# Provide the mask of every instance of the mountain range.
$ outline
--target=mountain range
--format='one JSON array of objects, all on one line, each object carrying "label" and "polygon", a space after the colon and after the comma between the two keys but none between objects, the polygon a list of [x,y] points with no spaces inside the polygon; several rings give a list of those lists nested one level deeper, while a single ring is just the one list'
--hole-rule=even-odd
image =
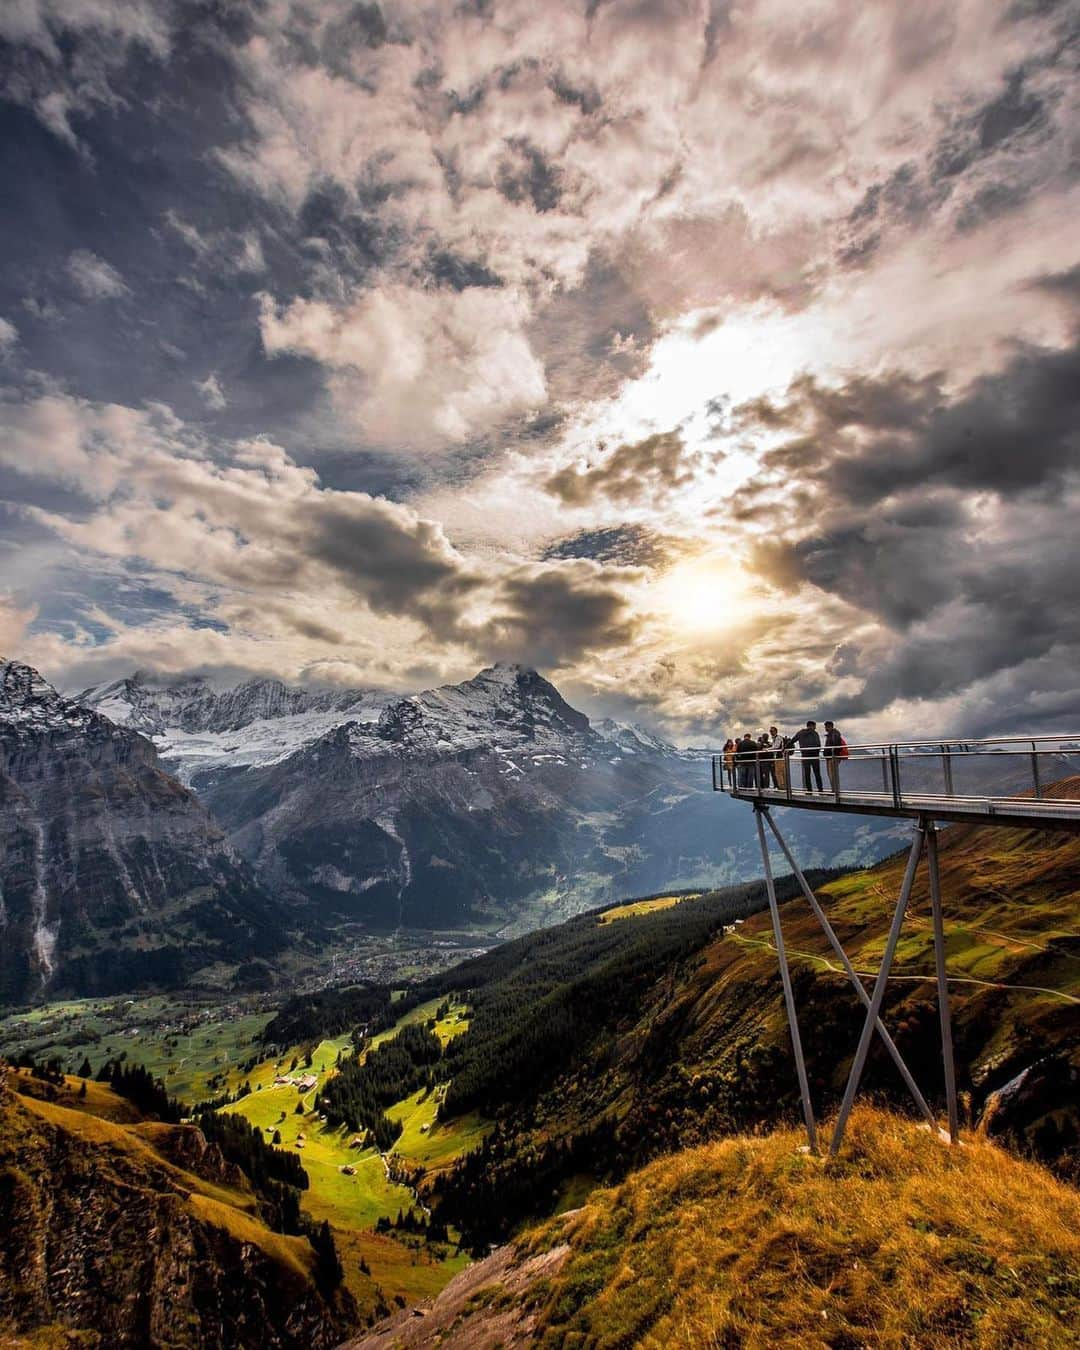
[{"label": "mountain range", "polygon": [[[712,791],[706,752],[679,750],[643,728],[604,719],[592,722],[533,669],[499,664],[462,683],[396,698],[372,689],[306,690],[260,679],[220,692],[198,677],[169,682],[143,674],[82,691],[77,701],[153,738],[164,767],[193,789],[271,893],[324,919],[357,921],[374,930],[482,928],[505,933],[535,928],[619,895],[740,880],[760,871],[746,810]],[[808,864],[868,862],[891,848],[892,826],[825,819],[795,823],[793,834]]]}]

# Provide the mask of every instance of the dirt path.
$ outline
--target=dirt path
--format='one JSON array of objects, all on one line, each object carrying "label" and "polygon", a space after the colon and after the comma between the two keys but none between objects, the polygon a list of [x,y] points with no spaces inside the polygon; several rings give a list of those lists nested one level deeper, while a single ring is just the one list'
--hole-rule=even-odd
[{"label": "dirt path", "polygon": [[[1010,991],[1042,993],[1070,1003],[1080,1005],[1080,998],[1057,989],[953,975],[946,975],[949,984],[968,984]],[[787,955],[824,965],[831,972],[844,975],[844,970],[828,958],[819,954],[802,951],[786,946]],[[936,983],[936,976],[931,974],[913,974],[897,973],[894,969],[889,976],[890,980],[900,981]],[[769,950],[775,954],[775,944],[767,939],[754,939],[731,933],[733,939],[745,945]],[[878,972],[855,969],[857,975],[871,981],[876,980]]]}]

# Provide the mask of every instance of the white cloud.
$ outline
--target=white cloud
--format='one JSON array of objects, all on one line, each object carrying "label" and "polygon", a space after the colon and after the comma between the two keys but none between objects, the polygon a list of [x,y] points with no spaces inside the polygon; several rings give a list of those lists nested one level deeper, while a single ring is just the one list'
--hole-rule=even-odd
[{"label": "white cloud", "polygon": [[346,308],[320,301],[299,299],[280,309],[264,295],[261,316],[262,341],[269,355],[287,351],[313,357],[333,371],[329,385],[339,406],[361,426],[369,440],[391,446],[425,448],[447,442],[458,443],[494,427],[503,419],[541,405],[546,395],[544,372],[524,333],[530,314],[524,299],[502,289],[473,287],[457,292],[436,292],[390,284],[364,293]]},{"label": "white cloud", "polygon": [[18,342],[18,331],[14,324],[0,316],[0,352],[3,352],[13,347]]},{"label": "white cloud", "polygon": [[221,411],[226,407],[228,402],[216,373],[212,371],[204,380],[196,382],[196,387],[208,408],[214,411]]},{"label": "white cloud", "polygon": [[128,293],[129,289],[119,272],[110,264],[89,250],[81,249],[70,253],[66,265],[66,270],[70,278],[85,299],[92,301],[119,297]]}]

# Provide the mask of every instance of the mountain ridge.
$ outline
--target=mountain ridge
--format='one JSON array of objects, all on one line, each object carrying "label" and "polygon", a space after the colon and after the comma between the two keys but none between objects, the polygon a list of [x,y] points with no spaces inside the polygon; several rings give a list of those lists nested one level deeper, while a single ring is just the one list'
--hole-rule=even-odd
[{"label": "mountain ridge", "polygon": [[289,923],[285,912],[261,890],[247,867],[195,797],[161,769],[151,740],[63,697],[33,667],[6,659],[0,665],[0,920],[7,952],[0,970],[0,1000],[9,1001],[61,992],[112,992],[150,982],[172,984],[185,981],[204,965],[268,955],[281,946]]},{"label": "mountain ridge", "polygon": [[[549,923],[604,899],[670,886],[723,884],[757,872],[755,855],[728,801],[713,794],[706,754],[677,749],[645,728],[604,718],[591,721],[538,672],[522,665],[496,664],[467,680],[389,700],[377,708],[366,700],[330,711],[294,713],[249,722],[236,734],[168,727],[156,738],[165,764],[194,789],[267,885],[291,904],[312,905],[320,915],[381,929],[485,927],[508,933]],[[885,850],[874,842],[883,829],[832,822],[810,824],[815,863],[865,860]]]}]

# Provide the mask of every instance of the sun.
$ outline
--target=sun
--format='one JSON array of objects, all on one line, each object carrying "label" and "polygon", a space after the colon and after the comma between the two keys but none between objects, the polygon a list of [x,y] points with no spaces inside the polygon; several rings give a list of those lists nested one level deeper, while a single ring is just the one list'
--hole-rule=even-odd
[{"label": "sun", "polygon": [[722,630],[746,617],[752,605],[748,580],[742,569],[725,558],[707,556],[676,564],[654,584],[650,598],[655,612],[665,620],[671,629],[686,634],[706,634]]}]

